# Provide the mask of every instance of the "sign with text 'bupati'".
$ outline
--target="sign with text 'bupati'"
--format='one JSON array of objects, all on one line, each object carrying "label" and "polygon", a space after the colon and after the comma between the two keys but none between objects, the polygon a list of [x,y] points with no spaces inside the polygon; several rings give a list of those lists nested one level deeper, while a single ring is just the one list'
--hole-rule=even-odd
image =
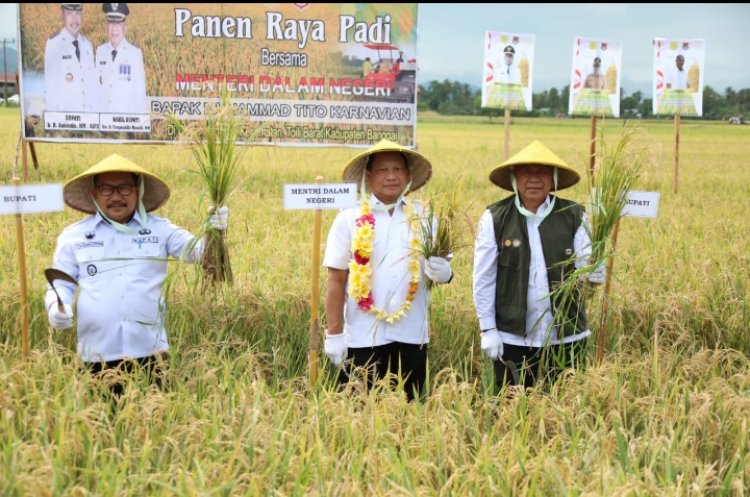
[{"label": "sign with text 'bupati'", "polygon": [[0,214],[25,214],[56,211],[61,211],[64,209],[62,189],[62,184],[48,184],[44,185],[25,185],[0,187]]},{"label": "sign with text 'bupati'", "polygon": [[657,217],[658,208],[660,196],[659,192],[633,191],[629,191],[627,197],[626,203],[622,212],[623,216],[653,218]]},{"label": "sign with text 'bupati'", "polygon": [[288,184],[284,185],[284,207],[287,210],[298,209],[343,209],[353,207],[357,205],[357,185],[354,183],[333,183],[331,184]]}]

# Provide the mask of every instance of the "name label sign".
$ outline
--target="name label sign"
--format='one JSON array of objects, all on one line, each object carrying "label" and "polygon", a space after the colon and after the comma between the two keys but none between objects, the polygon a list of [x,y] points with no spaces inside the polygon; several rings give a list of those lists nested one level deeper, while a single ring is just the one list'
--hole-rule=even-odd
[{"label": "name label sign", "polygon": [[622,213],[625,216],[651,218],[656,218],[657,214],[660,196],[660,192],[632,191],[628,191],[626,203]]},{"label": "name label sign", "polygon": [[64,209],[62,184],[42,184],[40,185],[24,185],[0,187],[0,214],[25,214],[56,211],[61,211]]},{"label": "name label sign", "polygon": [[287,210],[302,209],[343,209],[357,206],[357,187],[356,183],[331,183],[329,184],[284,184],[284,207]]}]

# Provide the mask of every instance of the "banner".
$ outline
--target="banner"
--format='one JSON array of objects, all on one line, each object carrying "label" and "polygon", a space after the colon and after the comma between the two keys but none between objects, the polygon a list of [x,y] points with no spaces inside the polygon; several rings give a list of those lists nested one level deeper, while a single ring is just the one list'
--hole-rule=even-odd
[{"label": "banner", "polygon": [[484,64],[484,78],[482,86],[481,106],[495,108],[530,111],[532,107],[532,82],[534,49],[535,39],[533,35],[497,32],[487,31],[485,39]]},{"label": "banner", "polygon": [[622,50],[621,42],[577,37],[574,39],[573,54],[573,64],[571,78],[568,111],[570,115],[590,115],[614,117],[619,117],[620,109],[620,85]]},{"label": "banner", "polygon": [[25,121],[25,138],[32,141],[97,142],[169,142],[175,140],[175,130],[163,117],[171,113],[185,120],[202,119],[219,101],[224,88],[239,114],[248,121],[239,142],[302,146],[339,145],[366,147],[385,138],[407,146],[415,146],[417,69],[417,4],[147,4],[143,3],[79,4],[19,4],[22,114]]},{"label": "banner", "polygon": [[702,116],[702,101],[705,53],[705,42],[701,39],[678,40],[674,39],[655,38],[653,42],[654,49],[653,110],[653,114],[678,114],[682,116]]}]

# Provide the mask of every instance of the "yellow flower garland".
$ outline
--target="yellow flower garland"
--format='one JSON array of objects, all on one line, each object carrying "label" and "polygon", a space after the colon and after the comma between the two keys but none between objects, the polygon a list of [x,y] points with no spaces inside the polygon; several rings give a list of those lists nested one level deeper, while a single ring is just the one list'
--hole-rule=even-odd
[{"label": "yellow flower garland", "polygon": [[417,238],[418,228],[416,219],[413,215],[413,207],[411,202],[407,202],[404,209],[406,217],[410,223],[410,230],[412,234],[409,244],[411,255],[408,265],[410,276],[409,286],[405,300],[401,307],[396,311],[389,313],[375,306],[371,287],[372,271],[371,258],[374,245],[375,225],[374,216],[370,208],[369,198],[363,197],[360,206],[360,215],[355,221],[356,226],[352,242],[352,258],[349,263],[349,277],[348,284],[350,297],[357,302],[359,309],[374,314],[377,321],[385,321],[389,324],[393,324],[402,318],[410,309],[419,285],[421,274],[421,269],[419,261],[419,242]]}]

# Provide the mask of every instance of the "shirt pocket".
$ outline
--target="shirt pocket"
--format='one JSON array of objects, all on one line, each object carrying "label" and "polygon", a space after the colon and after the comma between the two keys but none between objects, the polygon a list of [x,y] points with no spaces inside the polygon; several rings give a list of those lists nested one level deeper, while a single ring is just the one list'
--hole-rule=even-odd
[{"label": "shirt pocket", "polygon": [[498,265],[501,267],[510,269],[517,270],[520,263],[520,252],[518,248],[510,246],[512,247],[504,247],[499,251],[498,258]]},{"label": "shirt pocket", "polygon": [[162,253],[160,244],[150,243],[144,243],[139,247],[135,245],[132,251],[133,255],[133,261],[136,270],[139,274],[148,275],[153,275],[159,273],[165,264],[165,254]]},{"label": "shirt pocket", "polygon": [[104,269],[105,264],[104,257],[105,251],[103,246],[96,246],[94,247],[86,247],[77,249],[75,255],[76,261],[78,265],[80,277],[93,277]]}]

